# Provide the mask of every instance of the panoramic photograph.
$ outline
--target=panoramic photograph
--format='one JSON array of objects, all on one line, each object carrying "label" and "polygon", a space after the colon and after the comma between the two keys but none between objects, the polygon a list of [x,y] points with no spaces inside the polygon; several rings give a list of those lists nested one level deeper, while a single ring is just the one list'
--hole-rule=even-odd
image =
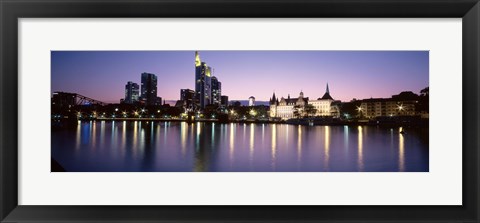
[{"label": "panoramic photograph", "polygon": [[51,172],[429,172],[429,51],[363,51],[221,50],[181,50],[177,51],[51,51]]}]

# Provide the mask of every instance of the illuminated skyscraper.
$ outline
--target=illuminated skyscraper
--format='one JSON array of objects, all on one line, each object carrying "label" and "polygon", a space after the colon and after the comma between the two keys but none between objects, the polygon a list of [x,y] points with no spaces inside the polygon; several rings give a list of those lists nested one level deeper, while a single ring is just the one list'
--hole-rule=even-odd
[{"label": "illuminated skyscraper", "polygon": [[194,91],[190,89],[181,89],[180,94],[180,99],[181,103],[184,108],[189,110],[190,112],[192,108],[193,110],[193,104],[195,96],[195,91]]},{"label": "illuminated skyscraper", "polygon": [[124,103],[131,104],[132,104],[139,101],[139,85],[130,81],[125,85],[125,94]]},{"label": "illuminated skyscraper", "polygon": [[195,53],[195,103],[197,108],[204,109],[206,105],[212,104],[211,94],[212,96],[211,80],[212,72],[212,68],[206,65],[206,63],[201,61],[197,50]]},{"label": "illuminated skyscraper", "polygon": [[156,74],[146,73],[145,72],[141,74],[141,97],[142,101],[145,101],[146,105],[154,105],[158,103],[157,100],[157,78]]},{"label": "illuminated skyscraper", "polygon": [[221,104],[221,84],[215,76],[214,75],[211,79],[212,94],[211,96],[212,100],[212,104],[219,105]]}]

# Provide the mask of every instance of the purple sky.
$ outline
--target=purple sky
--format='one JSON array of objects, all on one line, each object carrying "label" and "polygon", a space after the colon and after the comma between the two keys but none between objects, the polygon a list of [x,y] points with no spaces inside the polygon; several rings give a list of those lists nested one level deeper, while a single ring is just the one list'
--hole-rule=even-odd
[{"label": "purple sky", "polygon": [[[387,97],[405,91],[412,91],[416,93],[429,85],[429,51],[200,51],[200,58],[214,69],[214,74],[222,83],[222,94],[228,95],[230,100],[247,100],[252,95],[259,101],[267,101],[274,91],[278,97],[290,95],[296,98],[302,89],[305,96],[316,99],[324,94],[326,85],[328,81],[331,96],[336,100],[349,101],[353,98],[357,99]],[[195,74],[194,65],[195,55],[194,51],[51,51],[52,91],[74,92],[108,103],[118,103],[124,96],[125,85],[129,80],[140,84],[140,75],[143,71],[158,75],[158,96],[168,100],[179,100],[180,89],[187,88],[194,89]]]}]

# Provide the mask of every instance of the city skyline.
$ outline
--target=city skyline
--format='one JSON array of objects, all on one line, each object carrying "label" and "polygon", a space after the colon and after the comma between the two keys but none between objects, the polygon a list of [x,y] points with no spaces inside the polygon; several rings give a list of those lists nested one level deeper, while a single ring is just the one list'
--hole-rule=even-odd
[{"label": "city skyline", "polygon": [[[200,51],[202,59],[209,66],[213,68],[213,74],[222,81],[222,95],[229,95],[230,101],[239,100],[246,100],[253,95],[257,101],[268,101],[274,91],[278,97],[297,96],[301,90],[312,99],[322,97],[328,82],[332,96],[336,100],[349,101],[354,98],[358,99],[390,97],[403,91],[411,91],[418,94],[421,89],[428,87],[429,71],[429,51]],[[145,72],[155,74],[158,78],[158,87],[157,96],[169,101],[180,99],[180,89],[194,89],[195,69],[195,51],[52,51],[52,92],[59,91],[73,92],[85,95],[107,103],[118,103],[125,95],[125,84],[129,81],[140,83],[140,74]]]}]

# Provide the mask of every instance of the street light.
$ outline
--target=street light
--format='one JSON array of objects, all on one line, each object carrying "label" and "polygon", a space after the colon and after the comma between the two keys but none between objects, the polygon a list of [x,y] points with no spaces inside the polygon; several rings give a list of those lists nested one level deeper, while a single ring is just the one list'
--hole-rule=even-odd
[{"label": "street light", "polygon": [[400,115],[403,110],[403,105],[399,105],[398,107],[399,111]]}]

